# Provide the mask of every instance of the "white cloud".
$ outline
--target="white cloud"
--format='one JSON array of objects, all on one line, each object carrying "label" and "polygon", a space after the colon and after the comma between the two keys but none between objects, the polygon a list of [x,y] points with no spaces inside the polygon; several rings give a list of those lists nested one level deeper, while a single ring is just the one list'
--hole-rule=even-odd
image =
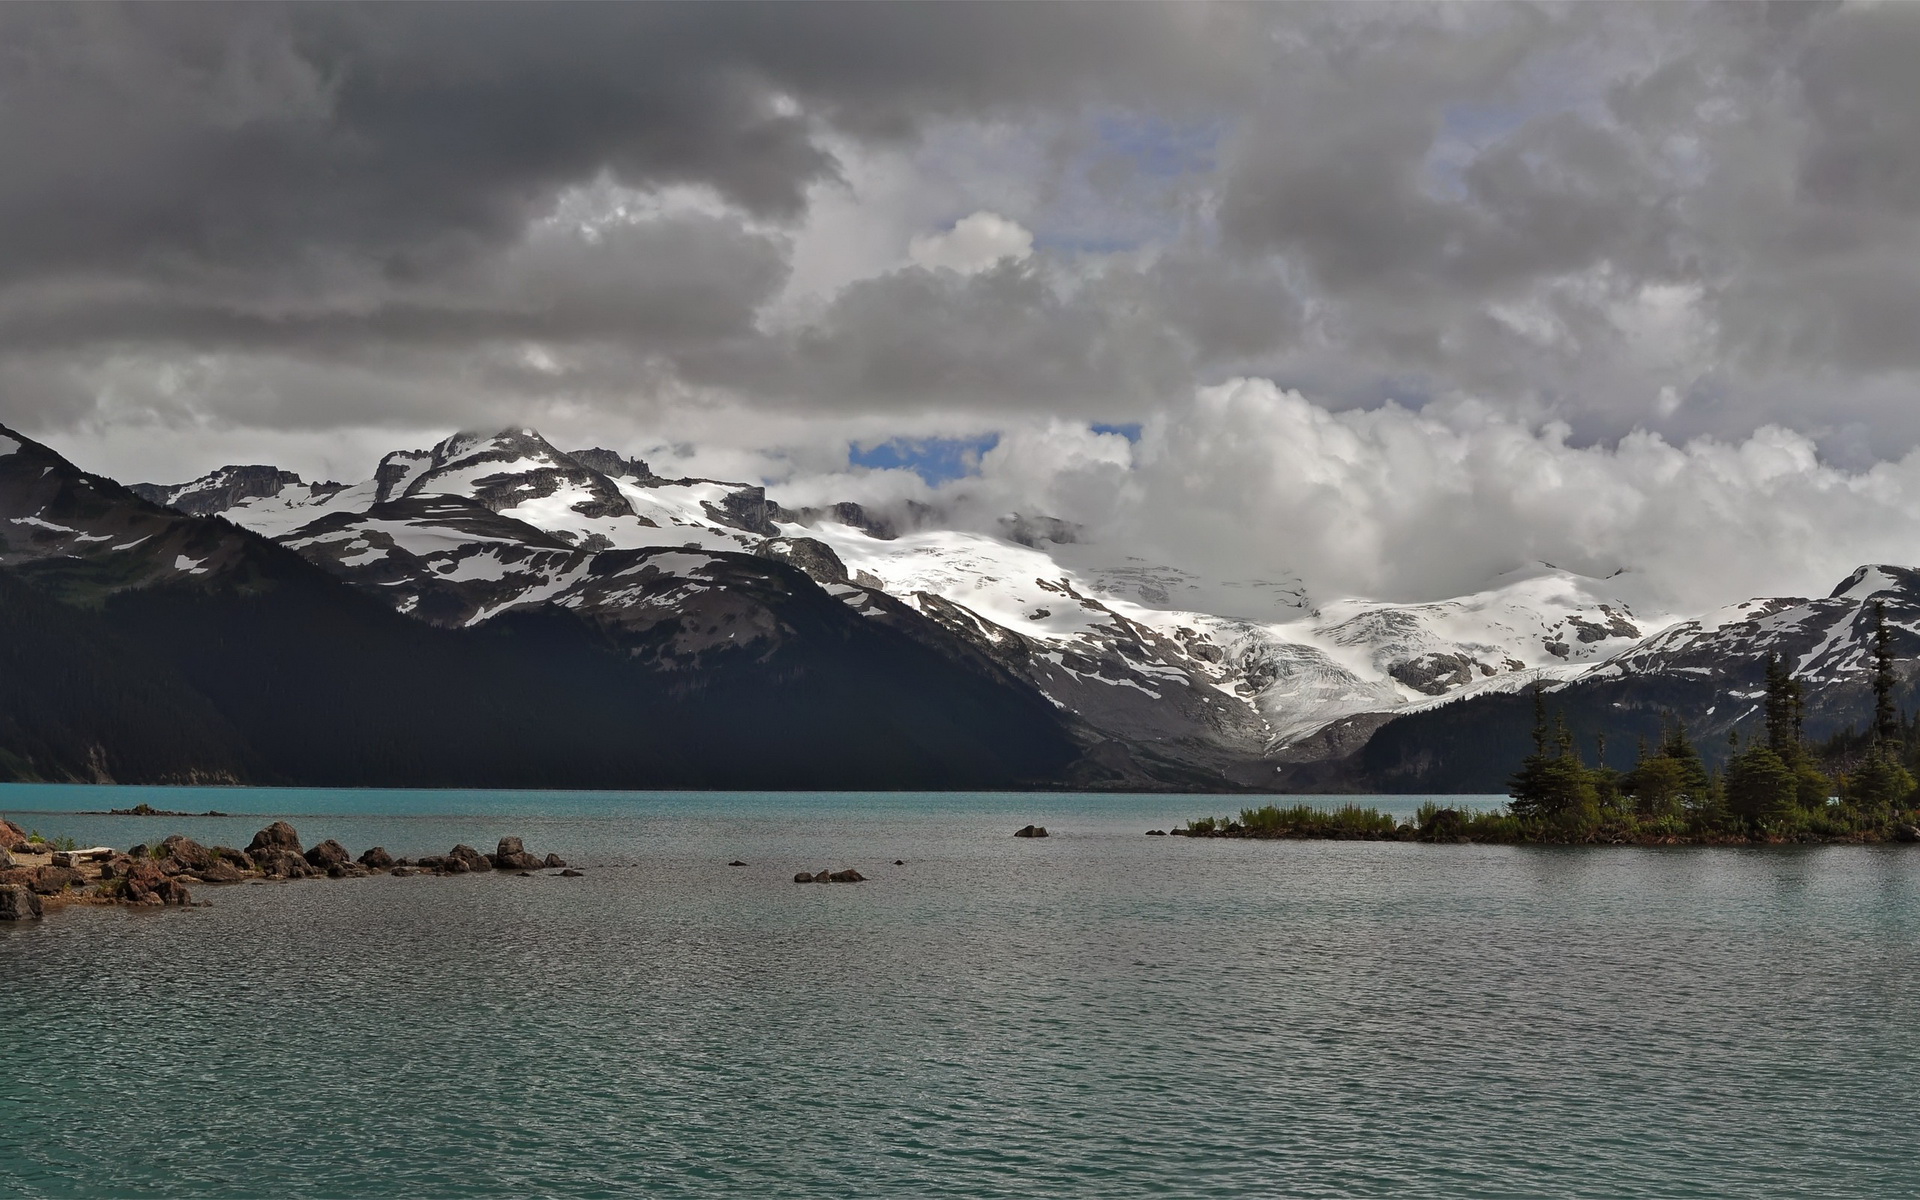
[{"label": "white cloud", "polygon": [[1198,391],[1191,405],[1150,423],[1105,530],[1116,541],[1219,574],[1297,570],[1317,598],[1354,594],[1390,598],[1429,598],[1475,590],[1495,575],[1538,560],[1599,577],[1626,568],[1621,594],[1651,609],[1687,613],[1758,594],[1825,594],[1857,564],[1875,561],[1920,565],[1920,452],[1854,472],[1824,463],[1806,436],[1771,425],[1736,443],[1703,438],[1676,445],[1643,430],[1610,445],[1572,446],[1564,424],[1534,428],[1476,404],[1420,413],[1396,406],[1334,413],[1265,380],[1242,380]]},{"label": "white cloud", "polygon": [[962,218],[949,231],[912,237],[908,249],[909,259],[917,265],[930,268],[944,268],[964,274],[975,274],[988,269],[1005,259],[1023,261],[1033,253],[1033,234],[1018,223],[984,209]]}]

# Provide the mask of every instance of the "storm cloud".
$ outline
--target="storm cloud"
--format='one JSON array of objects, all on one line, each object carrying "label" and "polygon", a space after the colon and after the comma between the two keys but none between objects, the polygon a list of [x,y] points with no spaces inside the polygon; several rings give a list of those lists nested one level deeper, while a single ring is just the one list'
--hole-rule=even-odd
[{"label": "storm cloud", "polygon": [[[1721,460],[1703,450],[1787,436],[1837,479],[1867,479],[1920,442],[1920,8],[1908,5],[821,5],[9,5],[0,17],[0,417],[104,470],[157,479],[308,445],[306,468],[457,427],[522,421],[584,438],[684,447],[791,477],[844,464],[846,444],[903,436],[1005,434],[974,492],[1013,507],[1081,502],[1006,489],[1052,487],[1044,470],[991,472],[1019,446],[1090,447],[1101,479],[1121,468],[1092,425],[1145,424],[1119,486],[1138,493],[1181,444],[1206,442],[1225,380],[1262,380],[1328,418],[1383,412],[1432,441],[1468,412],[1545,448],[1640,464],[1651,438],[1698,472]],[[1445,531],[1368,508],[1404,570],[1323,568],[1360,586],[1405,592],[1459,573],[1425,555]],[[1271,404],[1236,439],[1280,452],[1313,424]],[[1580,554],[1580,529],[1539,516],[1541,553]],[[1164,478],[1166,512],[1208,510]],[[1807,497],[1778,488],[1755,501],[1782,515]]]}]

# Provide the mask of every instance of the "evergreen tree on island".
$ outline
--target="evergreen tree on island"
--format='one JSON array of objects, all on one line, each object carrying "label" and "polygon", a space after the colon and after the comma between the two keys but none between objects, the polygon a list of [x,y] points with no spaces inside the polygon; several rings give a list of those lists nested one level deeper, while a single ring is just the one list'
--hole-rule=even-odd
[{"label": "evergreen tree on island", "polygon": [[1534,714],[1534,751],[1523,760],[1520,770],[1510,781],[1509,813],[1526,823],[1546,827],[1560,833],[1576,836],[1591,829],[1598,817],[1598,795],[1593,774],[1580,759],[1572,734],[1562,713],[1549,725],[1542,688],[1537,682],[1532,690]]},{"label": "evergreen tree on island", "polygon": [[1841,793],[1844,800],[1861,813],[1876,818],[1891,816],[1912,806],[1915,781],[1903,764],[1905,747],[1904,728],[1893,699],[1895,684],[1891,632],[1887,624],[1884,602],[1875,601],[1872,643],[1874,662],[1873,689],[1875,701],[1871,744],[1862,762],[1843,779]]}]

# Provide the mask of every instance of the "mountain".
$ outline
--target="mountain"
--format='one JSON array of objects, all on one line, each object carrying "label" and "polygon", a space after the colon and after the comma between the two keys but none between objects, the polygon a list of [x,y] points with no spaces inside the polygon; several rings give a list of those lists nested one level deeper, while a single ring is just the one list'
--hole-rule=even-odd
[{"label": "mountain", "polygon": [[[272,466],[227,467],[184,485],[136,485],[137,497],[172,508],[292,552],[341,588],[414,625],[478,644],[533,642],[563,627],[666,686],[715,695],[733,678],[782,678],[788,659],[809,664],[793,703],[845,672],[864,672],[866,704],[940,676],[979,706],[966,721],[1002,720],[1043,729],[1050,749],[1013,772],[1028,781],[1092,787],[1497,791],[1526,746],[1532,686],[1545,687],[1586,736],[1606,735],[1613,760],[1672,717],[1712,736],[1750,719],[1765,655],[1783,653],[1808,680],[1814,728],[1843,727],[1861,705],[1868,606],[1883,599],[1908,638],[1915,573],[1897,568],[1864,568],[1824,600],[1754,600],[1680,623],[1638,615],[1611,584],[1542,564],[1498,577],[1470,595],[1417,603],[1313,597],[1299,578],[1210,579],[1092,542],[1082,528],[1042,514],[1007,514],[989,530],[958,528],[934,507],[783,506],[759,484],[658,476],[645,462],[605,448],[562,451],[530,428],[456,434],[427,449],[390,452],[360,484],[312,483]],[[177,548],[171,570],[221,570],[224,558]],[[906,711],[938,706],[923,694]],[[58,590],[60,566],[41,584]]]},{"label": "mountain", "polygon": [[[1070,713],[1121,781],[1266,787],[1301,742],[1340,717],[1384,714],[1462,692],[1523,685],[1537,675],[1601,660],[1644,634],[1629,608],[1597,582],[1548,568],[1505,577],[1481,594],[1410,606],[1342,600],[1312,609],[1298,579],[1205,581],[1175,568],[1085,545],[1075,527],[1051,517],[1009,514],[992,533],[943,527],[932,509],[876,514],[850,502],[813,509],[786,509],[753,484],[659,477],[642,462],[602,449],[562,452],[530,429],[507,429],[491,435],[458,434],[426,450],[392,452],[361,485],[314,485],[270,468],[228,468],[190,484],[142,489],[203,504],[227,495],[220,515],[278,541],[397,610],[444,627],[479,627],[505,614],[551,605],[629,629],[698,614],[725,596],[701,576],[709,555],[733,553],[792,564],[858,614],[899,624],[921,617]],[[1223,616],[1182,603],[1216,604],[1242,615]],[[232,488],[242,471],[256,486]]]},{"label": "mountain", "polygon": [[[1776,653],[1806,688],[1806,733],[1812,740],[1864,725],[1872,709],[1872,639],[1876,608],[1884,608],[1896,663],[1897,699],[1911,709],[1919,698],[1913,662],[1920,657],[1920,570],[1883,565],[1860,566],[1827,597],[1752,599],[1671,626],[1582,672],[1546,684],[1548,704],[1566,715],[1590,762],[1599,758],[1598,738],[1606,738],[1605,763],[1623,769],[1633,763],[1639,740],[1654,741],[1666,722],[1683,721],[1710,761],[1723,757],[1729,732],[1752,738],[1762,726],[1766,658]],[[1531,703],[1524,696],[1469,696],[1384,722],[1357,752],[1296,768],[1289,782],[1297,786],[1361,786],[1398,791],[1499,791],[1530,743]]]},{"label": "mountain", "polygon": [[[787,563],[730,551],[571,551],[583,596],[697,589],[713,596],[699,605],[526,605],[478,624],[425,621],[399,611],[378,585],[354,586],[284,546],[222,518],[164,508],[8,430],[0,433],[0,770],[15,778],[419,786],[991,788],[1042,784],[1067,777],[1094,741],[1044,698],[928,621],[903,612],[871,620]],[[271,497],[322,508],[333,497],[278,479]],[[414,503],[401,480],[376,504]]]}]

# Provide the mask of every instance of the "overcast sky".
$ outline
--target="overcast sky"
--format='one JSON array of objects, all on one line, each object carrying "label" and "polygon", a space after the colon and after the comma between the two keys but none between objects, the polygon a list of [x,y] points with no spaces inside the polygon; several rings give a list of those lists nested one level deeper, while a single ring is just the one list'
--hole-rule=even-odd
[{"label": "overcast sky", "polygon": [[465,428],[531,423],[564,445],[603,444],[808,497],[928,495],[919,475],[850,465],[849,446],[938,437],[984,448],[939,495],[1079,520],[1112,542],[1216,572],[1299,572],[1323,595],[1441,596],[1537,557],[1602,575],[1625,566],[1657,604],[1696,607],[1765,591],[1824,591],[1862,559],[1920,560],[1920,5],[833,5],[0,5],[0,419],[118,478],[178,480],[228,461],[274,461],[309,474],[366,478],[379,454]]}]

